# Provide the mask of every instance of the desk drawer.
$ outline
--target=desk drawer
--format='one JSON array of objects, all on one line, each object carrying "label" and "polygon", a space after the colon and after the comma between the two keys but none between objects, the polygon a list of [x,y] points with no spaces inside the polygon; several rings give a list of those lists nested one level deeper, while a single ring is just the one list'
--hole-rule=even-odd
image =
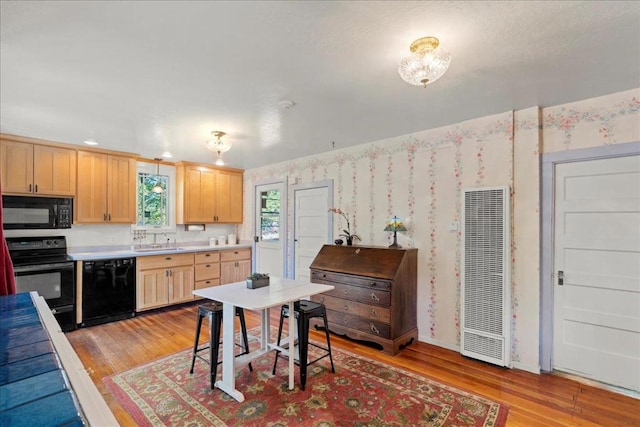
[{"label": "desk drawer", "polygon": [[357,316],[376,321],[386,323],[390,323],[390,309],[381,307],[347,300],[327,295],[315,295],[310,298],[314,301],[324,304],[328,310],[351,314]]},{"label": "desk drawer", "polygon": [[321,283],[332,282],[329,284],[340,283],[364,287],[374,289],[385,290],[389,291],[391,288],[391,281],[387,280],[337,273],[320,270],[311,270],[311,276],[312,282]]},{"label": "desk drawer", "polygon": [[210,279],[219,278],[220,276],[220,263],[216,262],[210,262],[212,263],[200,264],[195,264],[195,280],[198,281]]},{"label": "desk drawer", "polygon": [[325,292],[324,295],[334,296],[338,298],[370,304],[383,307],[390,307],[390,301],[391,299],[390,292],[362,287],[342,284],[340,283],[330,283],[335,286],[335,289]]},{"label": "desk drawer", "polygon": [[353,329],[355,329],[368,334],[383,338],[390,338],[390,325],[356,316],[350,314],[342,313],[331,310],[327,310],[327,317],[329,324],[333,323]]}]

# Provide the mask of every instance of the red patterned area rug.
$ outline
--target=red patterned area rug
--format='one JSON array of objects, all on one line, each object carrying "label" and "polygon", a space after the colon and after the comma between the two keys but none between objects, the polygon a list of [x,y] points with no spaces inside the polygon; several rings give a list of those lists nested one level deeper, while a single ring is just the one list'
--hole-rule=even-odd
[{"label": "red patterned area rug", "polygon": [[208,375],[208,366],[197,359],[194,374],[190,374],[191,350],[185,350],[175,354],[104,379],[105,385],[140,426],[226,426],[473,426],[504,426],[507,418],[507,406],[435,381],[423,376],[389,366],[344,350],[332,348],[336,373],[331,373],[328,357],[309,366],[306,391],[299,390],[297,366],[295,390],[288,390],[287,360],[283,357],[279,362],[275,377],[271,374],[274,357],[274,352],[253,361],[253,373],[247,368],[237,371],[236,388],[244,393],[246,401],[239,403],[218,389],[210,390]]}]

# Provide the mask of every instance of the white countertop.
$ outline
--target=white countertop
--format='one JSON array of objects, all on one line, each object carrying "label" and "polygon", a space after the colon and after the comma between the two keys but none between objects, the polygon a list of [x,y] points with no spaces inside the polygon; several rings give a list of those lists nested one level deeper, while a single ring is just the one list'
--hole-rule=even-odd
[{"label": "white countertop", "polygon": [[234,245],[212,246],[205,244],[200,245],[186,244],[182,245],[178,243],[176,248],[172,247],[159,249],[155,249],[147,251],[143,250],[134,250],[130,247],[114,246],[107,246],[85,247],[75,250],[71,247],[68,251],[68,255],[71,260],[78,261],[96,260],[126,258],[145,256],[173,254],[188,253],[208,251],[218,251],[231,250],[239,248],[252,248],[251,243],[243,243]]}]

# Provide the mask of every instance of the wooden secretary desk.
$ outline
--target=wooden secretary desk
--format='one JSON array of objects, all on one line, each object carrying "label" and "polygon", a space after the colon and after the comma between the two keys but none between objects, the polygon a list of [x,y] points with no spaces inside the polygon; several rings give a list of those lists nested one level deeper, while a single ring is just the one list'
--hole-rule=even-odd
[{"label": "wooden secretary desk", "polygon": [[[330,331],[354,339],[376,343],[388,354],[395,355],[405,346],[417,339],[417,249],[394,249],[381,247],[324,245],[310,266],[312,283],[334,284],[335,289],[320,295],[313,296],[312,300],[325,304]],[[312,325],[321,326],[321,321],[313,319]]]}]

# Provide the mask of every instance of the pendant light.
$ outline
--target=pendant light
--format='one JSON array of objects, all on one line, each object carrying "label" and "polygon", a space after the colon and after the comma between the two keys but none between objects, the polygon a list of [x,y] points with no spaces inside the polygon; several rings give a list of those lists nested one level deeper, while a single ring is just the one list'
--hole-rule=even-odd
[{"label": "pendant light", "polygon": [[[163,188],[158,179],[155,186],[150,190],[154,193],[158,193],[159,194],[164,192],[164,188]],[[154,158],[157,164],[156,177],[159,177],[159,169],[161,158]]]}]

